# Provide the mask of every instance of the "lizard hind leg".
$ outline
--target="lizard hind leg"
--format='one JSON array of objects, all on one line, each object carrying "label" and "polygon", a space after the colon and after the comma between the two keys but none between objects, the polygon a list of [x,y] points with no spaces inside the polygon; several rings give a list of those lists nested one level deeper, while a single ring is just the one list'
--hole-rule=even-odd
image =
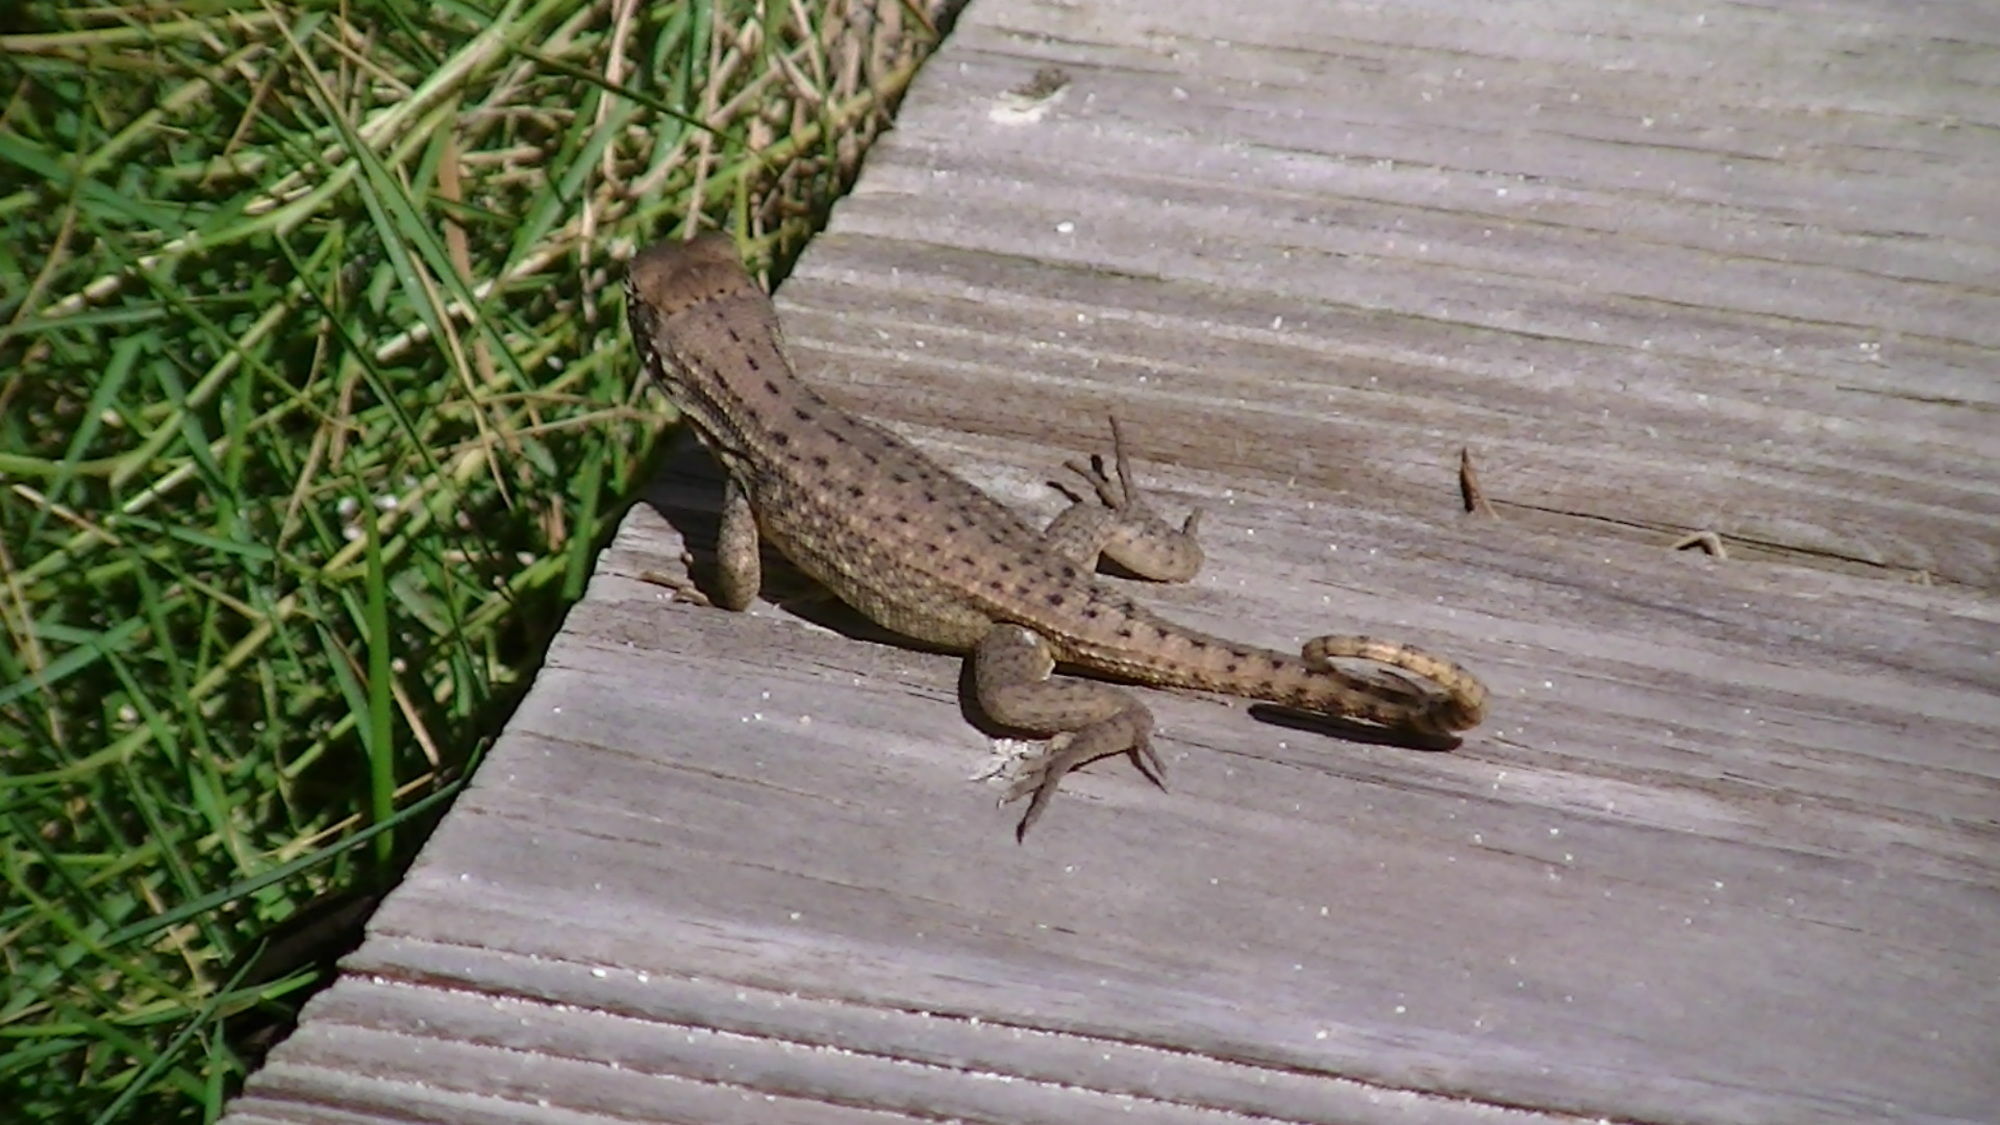
[{"label": "lizard hind leg", "polygon": [[1129,754],[1143,774],[1163,787],[1163,766],[1151,745],[1152,715],[1132,694],[1107,684],[1052,676],[1055,661],[1044,639],[1020,625],[1003,624],[989,630],[972,652],[974,689],[980,706],[992,720],[1004,726],[1056,736],[1045,751],[1024,765],[1022,774],[1003,797],[1003,802],[1031,797],[1016,833],[1019,840],[1044,812],[1065,773],[1097,759],[1122,753]]},{"label": "lizard hind leg", "polygon": [[1420,676],[1441,690],[1441,694],[1429,692],[1426,706],[1408,716],[1405,724],[1430,733],[1449,734],[1477,726],[1484,718],[1488,692],[1482,682],[1461,666],[1443,657],[1406,644],[1358,635],[1321,636],[1307,642],[1302,648],[1301,657],[1308,666],[1319,671],[1338,671],[1331,661],[1338,658],[1365,659]]},{"label": "lizard hind leg", "polygon": [[1140,578],[1164,582],[1189,582],[1199,571],[1205,559],[1197,537],[1201,511],[1192,511],[1179,529],[1154,512],[1132,475],[1119,422],[1112,416],[1113,454],[1110,472],[1100,456],[1069,460],[1065,466],[1078,474],[1095,495],[1094,500],[1057,485],[1074,502],[1044,530],[1044,543],[1052,553],[1094,570],[1101,554]]}]

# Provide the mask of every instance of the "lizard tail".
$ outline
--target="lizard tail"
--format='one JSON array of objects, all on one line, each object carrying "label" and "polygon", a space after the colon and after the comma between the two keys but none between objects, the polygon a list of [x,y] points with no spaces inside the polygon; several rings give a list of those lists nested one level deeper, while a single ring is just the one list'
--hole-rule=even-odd
[{"label": "lizard tail", "polygon": [[1444,694],[1431,697],[1428,708],[1410,721],[1417,727],[1443,735],[1477,726],[1484,717],[1488,694],[1484,685],[1466,669],[1448,659],[1405,644],[1357,635],[1334,635],[1315,638],[1303,645],[1301,656],[1306,665],[1316,671],[1343,675],[1332,662],[1336,658],[1365,659],[1406,671],[1430,681]]}]

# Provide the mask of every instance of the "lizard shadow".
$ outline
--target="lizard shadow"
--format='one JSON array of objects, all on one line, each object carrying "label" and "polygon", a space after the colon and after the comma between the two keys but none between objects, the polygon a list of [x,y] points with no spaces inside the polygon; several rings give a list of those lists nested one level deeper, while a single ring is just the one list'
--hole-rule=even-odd
[{"label": "lizard shadow", "polygon": [[[687,557],[689,582],[706,597],[719,589],[718,543],[725,482],[724,470],[685,427],[672,437],[639,497],[650,506],[680,535]],[[760,596],[791,611],[793,601],[810,596],[818,587],[784,557],[767,546],[760,546],[764,586]]]},{"label": "lizard shadow", "polygon": [[1394,729],[1285,707],[1258,701],[1248,708],[1248,713],[1260,721],[1287,728],[1326,736],[1353,743],[1387,746],[1420,752],[1447,753],[1462,747],[1464,740],[1461,736],[1433,734]]}]

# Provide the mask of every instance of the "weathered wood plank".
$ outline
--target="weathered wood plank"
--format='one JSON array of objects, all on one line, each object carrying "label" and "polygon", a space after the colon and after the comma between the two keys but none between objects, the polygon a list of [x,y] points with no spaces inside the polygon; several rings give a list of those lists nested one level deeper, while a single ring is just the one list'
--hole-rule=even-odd
[{"label": "weathered wood plank", "polygon": [[[1342,468],[1433,482],[1459,442],[1477,445],[1504,500],[1586,519],[1709,528],[1784,552],[1920,570],[1991,588],[2000,578],[2000,386],[1990,358],[2000,340],[1999,149],[1989,76],[2000,17],[1838,19],[1841,9],[1562,7],[1563,34],[1511,4],[1486,21],[1446,4],[1410,18],[1336,5],[1263,6],[1220,27],[1198,6],[1020,6],[966,31],[926,92],[927,129],[879,152],[836,229],[857,239],[811,258],[787,292],[799,341],[828,345],[830,371],[878,392],[857,400],[896,413],[909,384],[935,381],[953,428],[980,431],[1016,406],[978,388],[1020,385],[1029,409],[1134,401],[1182,426],[1226,406],[1278,450],[1339,449]],[[990,116],[1044,59],[1079,76],[1013,144]],[[875,371],[883,351],[909,358],[906,370]],[[1200,451],[1169,445],[1177,464],[1200,463]],[[932,362],[946,344],[961,367]]]},{"label": "weathered wood plank", "polygon": [[[1205,506],[1211,567],[1194,585],[1143,592],[1180,621],[1280,647],[1334,629],[1404,637],[1461,657],[1491,679],[1494,717],[1452,754],[1421,753],[1263,721],[1241,705],[1152,691],[1172,791],[1156,791],[1114,762],[1077,776],[1024,847],[1013,844],[986,740],[963,720],[956,661],[830,632],[805,605],[734,615],[674,603],[635,576],[706,548],[716,487],[698,455],[683,456],[624,528],[503,741],[331,989],[236,1105],[231,1122],[940,1121],[1993,1121],[2000,1096],[2000,424],[2000,16],[1982,4],[1351,4],[977,0],[780,299],[800,364],[831,393],[910,435],[1003,499],[1046,517],[1061,504],[1045,482],[1118,411],[1164,504]],[[1455,465],[1469,444],[1501,518],[1459,513]],[[1052,64],[1069,83],[1040,113],[1005,97]],[[1723,533],[1727,562],[1663,546],[1699,527]]]}]

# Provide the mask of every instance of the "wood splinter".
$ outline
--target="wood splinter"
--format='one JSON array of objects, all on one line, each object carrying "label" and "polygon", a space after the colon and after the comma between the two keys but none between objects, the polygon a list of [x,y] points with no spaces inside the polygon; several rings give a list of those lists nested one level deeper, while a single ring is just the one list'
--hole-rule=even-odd
[{"label": "wood splinter", "polygon": [[1459,470],[1459,484],[1465,512],[1497,518],[1497,514],[1487,500],[1482,488],[1467,447],[1461,447]]},{"label": "wood splinter", "polygon": [[1711,556],[1719,560],[1726,560],[1728,556],[1721,538],[1717,533],[1709,530],[1703,530],[1684,535],[1668,546],[1670,550],[1679,551],[1698,546]]}]

